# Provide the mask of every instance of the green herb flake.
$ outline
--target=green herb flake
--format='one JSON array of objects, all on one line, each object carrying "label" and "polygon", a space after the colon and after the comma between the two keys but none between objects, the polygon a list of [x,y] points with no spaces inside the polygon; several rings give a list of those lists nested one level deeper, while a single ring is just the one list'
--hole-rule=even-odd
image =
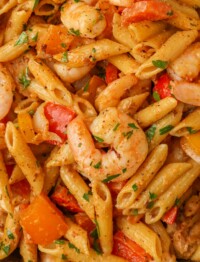
[{"label": "green herb flake", "polygon": [[97,76],[98,76],[104,80],[105,80],[105,76],[106,74],[105,68],[100,66],[97,66],[98,71]]},{"label": "green herb flake", "polygon": [[2,249],[6,255],[8,255],[10,250],[10,245],[4,245],[3,244]]},{"label": "green herb flake", "polygon": [[152,63],[155,67],[162,69],[166,69],[168,65],[168,62],[167,61],[157,60],[153,60]]},{"label": "green herb flake", "polygon": [[98,232],[96,227],[90,234],[90,238],[91,237],[95,239],[98,239]]},{"label": "green herb flake", "polygon": [[68,244],[69,248],[74,249],[76,249],[74,250],[78,253],[80,253],[80,249],[79,249],[74,245],[70,242]]},{"label": "green herb flake", "polygon": [[100,231],[98,222],[95,218],[94,220],[94,224],[95,223],[98,237],[100,237]]},{"label": "green herb flake", "polygon": [[102,255],[102,251],[100,247],[99,242],[95,239],[93,243],[93,246],[92,246],[95,251],[98,255]]},{"label": "green herb flake", "polygon": [[21,77],[19,77],[19,82],[23,87],[25,89],[30,85],[31,81],[29,78],[28,73],[28,68],[26,68],[25,72],[22,73]]},{"label": "green herb flake", "polygon": [[136,183],[132,185],[132,188],[135,193],[138,189],[138,187]]},{"label": "green herb flake", "polygon": [[155,205],[154,201],[150,201],[149,203],[148,201],[147,208],[150,209],[154,206],[154,203]]},{"label": "green herb flake", "polygon": [[5,191],[8,197],[9,199],[10,197],[10,195],[9,194],[7,184],[5,187]]},{"label": "green herb flake", "polygon": [[136,216],[138,215],[138,209],[133,209],[132,212],[133,215]]},{"label": "green herb flake", "polygon": [[107,183],[116,178],[120,176],[120,174],[115,174],[117,175],[112,175],[107,177],[106,179],[102,180],[102,182]]},{"label": "green herb flake", "polygon": [[116,131],[120,125],[120,123],[117,123],[113,129],[113,131]]},{"label": "green herb flake", "polygon": [[35,110],[31,109],[33,110],[29,110],[28,113],[30,116],[33,116],[35,112]]},{"label": "green herb flake", "polygon": [[186,127],[186,128],[189,133],[190,134],[194,134],[198,132],[199,131],[195,130],[191,127]]},{"label": "green herb flake", "polygon": [[122,173],[125,173],[127,170],[127,168],[123,168],[122,171]]},{"label": "green herb flake", "polygon": [[159,131],[160,135],[163,135],[167,133],[173,129],[175,127],[171,125],[169,125],[165,126],[165,127],[160,129]]},{"label": "green herb flake", "polygon": [[67,256],[64,254],[62,254],[61,257],[62,260],[67,260]]},{"label": "green herb flake", "polygon": [[74,0],[75,4],[76,3],[80,2],[80,0]]},{"label": "green herb flake", "polygon": [[146,133],[146,136],[149,143],[150,143],[154,136],[155,136],[156,128],[157,128],[156,125],[152,125],[145,133]]},{"label": "green herb flake", "polygon": [[57,244],[61,244],[61,245],[65,244],[65,240],[59,239],[57,240],[55,240],[54,243]]},{"label": "green herb flake", "polygon": [[7,233],[7,235],[9,239],[15,239],[14,235],[8,228]]},{"label": "green herb flake", "polygon": [[156,91],[153,92],[153,97],[155,101],[160,101],[160,96],[158,92]]},{"label": "green herb flake", "polygon": [[100,161],[92,167],[96,168],[94,169],[100,169],[101,167],[101,161]]},{"label": "green herb flake", "polygon": [[180,200],[181,199],[177,198],[176,197],[174,205],[177,206],[180,204]]},{"label": "green herb flake", "polygon": [[40,0],[35,0],[34,3],[33,10],[36,8],[39,3]]},{"label": "green herb flake", "polygon": [[64,48],[66,48],[66,44],[65,43],[61,43],[61,46]]},{"label": "green herb flake", "polygon": [[80,143],[79,142],[78,147],[81,147],[82,145],[82,143]]},{"label": "green herb flake", "polygon": [[85,85],[83,89],[84,92],[87,92],[89,87],[89,80]]},{"label": "green herb flake", "polygon": [[96,53],[96,48],[93,48],[92,51],[94,53]]},{"label": "green herb flake", "polygon": [[38,31],[34,37],[32,37],[32,40],[35,42],[37,42],[38,38]]},{"label": "green herb flake", "polygon": [[62,56],[61,61],[64,62],[68,62],[68,52],[67,51],[63,53]]},{"label": "green herb flake", "polygon": [[166,13],[168,16],[173,16],[174,13],[173,10],[171,10]]},{"label": "green herb flake", "polygon": [[89,201],[89,196],[93,194],[92,193],[91,191],[88,191],[88,193],[84,193],[83,195],[83,199],[85,199],[88,203]]},{"label": "green herb flake", "polygon": [[100,143],[104,142],[105,141],[101,138],[97,136],[94,136],[93,134],[94,139]]},{"label": "green herb flake", "polygon": [[130,139],[130,138],[133,134],[133,130],[127,132],[123,132],[122,135],[127,138],[127,140]]},{"label": "green herb flake", "polygon": [[69,32],[71,35],[80,36],[80,31],[78,30],[73,29],[75,28],[71,28],[70,27]]},{"label": "green herb flake", "polygon": [[149,193],[149,198],[152,200],[157,198],[157,194],[150,192]]},{"label": "green herb flake", "polygon": [[134,129],[138,129],[138,127],[133,123],[128,123],[128,126]]},{"label": "green herb flake", "polygon": [[23,31],[20,35],[14,46],[21,45],[25,43],[28,43],[28,37],[27,33]]}]

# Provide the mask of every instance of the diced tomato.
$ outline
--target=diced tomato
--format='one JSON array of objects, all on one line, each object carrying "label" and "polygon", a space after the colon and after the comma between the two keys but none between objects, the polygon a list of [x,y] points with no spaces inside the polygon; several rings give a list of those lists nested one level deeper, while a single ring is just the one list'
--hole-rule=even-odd
[{"label": "diced tomato", "polygon": [[146,20],[155,21],[172,18],[173,14],[172,7],[168,4],[154,0],[150,0],[152,1],[142,1],[134,3],[133,3],[131,7],[129,7],[125,8],[122,12],[122,23],[123,25],[127,25],[131,23],[138,22]]},{"label": "diced tomato", "polygon": [[106,83],[108,84],[112,82],[118,78],[118,74],[119,70],[113,65],[111,63],[108,63],[107,67],[106,65]]},{"label": "diced tomato", "polygon": [[46,245],[50,244],[53,241],[63,236],[67,232],[68,227],[61,212],[57,208],[50,200],[45,194],[40,194],[42,195],[36,196],[32,203],[25,209],[20,212],[20,223],[23,229],[28,233],[35,244]]},{"label": "diced tomato", "polygon": [[11,185],[11,191],[15,194],[22,196],[23,198],[27,198],[30,194],[30,185],[26,179],[24,179],[20,181]]},{"label": "diced tomato", "polygon": [[80,207],[77,201],[74,197],[69,191],[66,187],[62,186],[58,186],[54,192],[51,196],[51,199],[57,204],[64,207],[68,210],[72,212],[83,212],[83,211]]},{"label": "diced tomato", "polygon": [[70,121],[74,118],[75,118],[76,114],[74,111],[67,107],[59,104],[51,103],[53,102],[49,102],[45,105],[44,110],[44,112],[45,116],[49,122],[49,131],[52,132],[56,133],[62,140],[64,142],[67,138],[66,132],[66,128]]},{"label": "diced tomato", "polygon": [[89,235],[93,230],[94,230],[96,226],[95,225],[92,221],[87,215],[87,214],[83,212],[78,212],[80,213],[75,214],[74,218],[75,218],[76,223],[88,232]]},{"label": "diced tomato", "polygon": [[177,217],[178,212],[178,208],[179,207],[175,206],[173,207],[165,213],[165,214],[162,219],[162,221],[168,224],[173,224],[175,221]]},{"label": "diced tomato", "polygon": [[158,80],[155,86],[154,85],[153,91],[158,93],[161,99],[166,98],[164,97],[168,97],[172,95],[171,93],[170,84],[170,78],[168,74],[166,73],[162,75]]},{"label": "diced tomato", "polygon": [[118,231],[114,236],[113,240],[114,240],[113,248],[113,252],[112,253],[117,256],[119,256],[126,259],[131,262],[144,262],[149,261],[152,259],[150,255],[146,253],[146,251],[138,245],[138,244],[127,237],[126,237],[122,231]]}]

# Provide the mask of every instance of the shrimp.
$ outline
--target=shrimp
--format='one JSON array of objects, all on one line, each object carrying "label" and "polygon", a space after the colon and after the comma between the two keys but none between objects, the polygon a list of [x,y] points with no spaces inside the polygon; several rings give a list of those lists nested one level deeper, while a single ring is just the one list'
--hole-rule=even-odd
[{"label": "shrimp", "polygon": [[191,45],[185,50],[183,54],[170,64],[167,70],[169,74],[172,79],[171,84],[172,88],[172,92],[176,99],[183,102],[187,104],[190,104],[196,106],[200,106],[200,84],[197,80],[198,77],[200,72],[200,42],[198,42]]},{"label": "shrimp", "polygon": [[[81,174],[91,180],[93,179],[111,181],[122,181],[132,176],[146,158],[148,151],[148,145],[146,137],[144,133],[135,120],[134,120],[129,116],[120,112],[116,107],[110,107],[100,112],[90,126],[91,135],[85,124],[80,116],[78,116],[70,122],[67,128],[68,142],[77,165],[77,168]],[[98,142],[104,143],[111,148],[106,152],[96,148],[92,136],[93,135]]]},{"label": "shrimp", "polygon": [[8,70],[1,64],[0,65],[0,120],[4,118],[8,113],[11,107],[13,100],[13,91],[12,93],[13,87],[13,80]]},{"label": "shrimp", "polygon": [[64,7],[61,13],[61,20],[63,24],[67,27],[70,33],[75,35],[79,35],[83,37],[94,38],[101,34],[104,30],[106,27],[106,20],[103,14],[99,10],[92,6],[85,4],[87,3],[81,2],[77,2],[79,3],[67,3]]},{"label": "shrimp", "polygon": [[191,45],[184,51],[182,55],[178,57],[178,58],[169,65],[168,72],[172,79],[177,80],[181,80],[192,81],[199,75],[200,69],[200,42],[198,42]]}]

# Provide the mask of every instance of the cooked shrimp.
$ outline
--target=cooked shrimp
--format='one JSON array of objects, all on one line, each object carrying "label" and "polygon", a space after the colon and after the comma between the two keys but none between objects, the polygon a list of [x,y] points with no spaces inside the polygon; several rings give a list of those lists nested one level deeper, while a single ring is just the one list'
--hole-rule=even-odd
[{"label": "cooked shrimp", "polygon": [[8,70],[1,64],[0,65],[0,120],[4,118],[8,113],[11,107],[13,100],[13,91],[12,93],[13,87],[13,81],[11,76]]},{"label": "cooked shrimp", "polygon": [[180,80],[182,79],[188,81],[192,81],[199,75],[200,69],[200,42],[197,42],[188,47],[185,51],[185,52],[169,65],[168,72],[172,78],[172,79],[176,80]]},{"label": "cooked shrimp", "polygon": [[176,99],[183,102],[187,104],[190,104],[196,106],[200,106],[200,83],[194,83],[183,81],[174,81],[176,82],[171,82],[172,90],[172,92]]},{"label": "cooked shrimp", "polygon": [[66,64],[57,62],[57,63],[54,64],[54,68],[58,76],[64,81],[69,82],[67,83],[72,83],[76,81],[81,79],[82,78],[87,74],[88,74],[94,65],[89,65],[77,68],[68,68]]},{"label": "cooked shrimp", "polygon": [[[89,131],[80,116],[78,116],[70,122],[67,128],[68,142],[71,149],[79,171],[83,175],[91,180],[93,179],[102,180],[107,179],[108,181],[112,179],[115,181],[122,181],[132,176],[147,156],[148,148],[146,137],[144,133],[135,120],[134,120],[129,116],[117,110],[117,108],[109,107],[101,112],[95,119],[90,126],[91,135]],[[102,142],[111,147],[107,152],[97,149],[92,138],[92,134],[98,142]]]},{"label": "cooked shrimp", "polygon": [[106,20],[103,14],[98,9],[83,2],[79,2],[77,3],[67,3],[64,7],[61,13],[61,20],[64,25],[68,28],[69,32],[75,35],[79,35],[83,37],[94,38],[101,34],[104,30],[106,26]]}]

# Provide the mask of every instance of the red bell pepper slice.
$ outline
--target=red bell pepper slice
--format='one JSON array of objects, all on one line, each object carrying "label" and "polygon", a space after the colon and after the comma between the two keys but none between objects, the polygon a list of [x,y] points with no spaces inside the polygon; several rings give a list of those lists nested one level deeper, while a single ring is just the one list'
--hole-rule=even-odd
[{"label": "red bell pepper slice", "polygon": [[133,3],[132,6],[125,8],[122,12],[122,23],[123,25],[127,25],[131,23],[138,22],[146,20],[155,21],[166,19],[168,19],[173,16],[173,14],[172,7],[168,4],[154,0],[150,0],[152,1],[141,1]]},{"label": "red bell pepper slice", "polygon": [[64,207],[68,210],[72,212],[83,212],[83,211],[80,207],[77,201],[74,197],[69,191],[66,187],[62,186],[58,186],[54,192],[51,196],[51,199],[57,204]]},{"label": "red bell pepper slice", "polygon": [[[64,143],[67,138],[66,132],[66,128],[70,121],[74,118],[75,118],[76,114],[74,111],[67,107],[63,105],[53,103],[51,102],[47,102],[44,108],[44,113],[49,123],[49,131],[52,132],[56,133],[62,140]],[[56,144],[52,142],[54,141],[51,142],[54,144]]]},{"label": "red bell pepper slice", "polygon": [[172,224],[174,223],[177,217],[178,212],[178,208],[179,207],[175,206],[173,207],[166,212],[162,219],[162,221],[166,223],[171,225]]},{"label": "red bell pepper slice", "polygon": [[172,96],[172,95],[170,87],[170,80],[171,80],[168,74],[166,73],[162,75],[158,80],[156,84],[153,89],[153,92],[157,92],[160,98],[162,99],[167,97]]},{"label": "red bell pepper slice", "polygon": [[118,79],[118,74],[119,70],[113,65],[111,63],[107,63],[109,64],[106,66],[106,77],[105,79],[107,84],[111,83],[112,82],[117,79]]},{"label": "red bell pepper slice", "polygon": [[138,245],[138,244],[127,237],[126,237],[122,231],[118,231],[114,236],[113,240],[114,240],[113,248],[113,252],[112,253],[117,256],[119,256],[126,259],[131,262],[144,262],[149,261],[152,259],[150,255],[146,253],[146,251]]}]

